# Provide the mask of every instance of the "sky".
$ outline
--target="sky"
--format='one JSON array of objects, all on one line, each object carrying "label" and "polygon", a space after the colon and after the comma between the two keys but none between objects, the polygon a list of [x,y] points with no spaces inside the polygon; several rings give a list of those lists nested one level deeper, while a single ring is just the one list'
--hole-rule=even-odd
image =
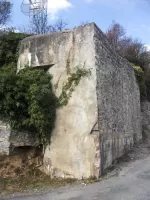
[{"label": "sky", "polygon": [[[150,48],[150,0],[48,0],[48,7],[49,19],[50,23],[54,23],[57,19],[62,18],[68,22],[68,28],[72,28],[86,22],[95,22],[99,27],[102,31],[106,31],[112,22],[114,20],[124,26],[126,30],[128,35],[134,37],[139,38]],[[26,28],[29,23],[29,17],[24,15],[21,11],[21,5],[22,1],[26,2],[30,0],[11,0],[13,4],[13,8],[12,19],[9,25],[17,28]]]}]

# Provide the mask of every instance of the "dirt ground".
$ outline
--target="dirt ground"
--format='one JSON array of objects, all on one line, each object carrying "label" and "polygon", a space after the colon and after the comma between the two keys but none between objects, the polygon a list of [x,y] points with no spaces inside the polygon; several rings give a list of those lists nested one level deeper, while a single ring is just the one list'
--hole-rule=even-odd
[{"label": "dirt ground", "polygon": [[71,179],[63,180],[59,180],[57,179],[51,180],[49,176],[48,176],[42,172],[42,162],[43,158],[42,155],[36,155],[34,151],[27,151],[27,154],[23,151],[19,150],[20,152],[18,156],[14,155],[10,156],[0,156],[0,196],[3,196],[11,194],[18,192],[24,192],[24,191],[28,192],[29,190],[34,191],[32,190],[37,190],[49,187],[57,187],[65,185],[69,183],[69,184],[75,181],[76,180],[69,180]]},{"label": "dirt ground", "polygon": [[41,171],[42,167],[42,157],[31,153],[26,156],[23,152],[20,156],[14,156],[0,157],[0,196],[4,196],[16,193],[30,193],[38,191],[38,192],[47,189],[55,188],[68,185],[77,184],[82,184],[87,185],[88,183],[92,183],[107,179],[118,174],[124,166],[128,165],[130,162],[134,162],[134,161],[146,158],[150,153],[150,140],[146,139],[145,141],[138,144],[127,154],[115,162],[113,163],[112,167],[110,167],[105,175],[98,180],[93,179],[85,180],[80,181],[80,182],[73,179],[55,179],[51,180],[49,176],[46,175]]}]

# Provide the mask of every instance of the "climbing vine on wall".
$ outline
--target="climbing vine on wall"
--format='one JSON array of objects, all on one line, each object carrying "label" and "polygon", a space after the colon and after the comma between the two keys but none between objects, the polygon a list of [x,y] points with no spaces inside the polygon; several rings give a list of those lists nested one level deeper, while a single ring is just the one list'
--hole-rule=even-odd
[{"label": "climbing vine on wall", "polygon": [[[28,35],[22,34],[17,34],[12,32],[4,34],[0,35],[0,43],[2,44],[2,48],[0,48],[0,119],[10,124],[11,128],[20,131],[28,131],[36,135],[39,143],[43,144],[46,146],[50,140],[50,135],[55,123],[56,115],[56,109],[67,105],[70,98],[76,87],[80,82],[82,78],[90,74],[90,71],[83,68],[78,68],[73,72],[71,72],[70,61],[70,52],[66,63],[66,70],[68,78],[65,84],[63,85],[61,94],[57,99],[54,94],[52,88],[51,82],[52,76],[48,74],[44,71],[31,68],[27,67],[28,68],[22,70],[16,75],[17,68],[16,70],[17,63],[19,46],[21,40]],[[56,90],[58,87],[58,82],[55,86]]]},{"label": "climbing vine on wall", "polygon": [[82,68],[77,68],[76,72],[71,73],[70,71],[69,76],[67,82],[63,85],[62,89],[62,93],[60,95],[58,99],[59,104],[57,105],[60,107],[66,106],[67,105],[70,98],[71,98],[72,94],[74,91],[76,87],[79,84],[82,77],[86,77],[87,76],[91,73],[90,70],[87,70],[83,68],[81,69]]}]

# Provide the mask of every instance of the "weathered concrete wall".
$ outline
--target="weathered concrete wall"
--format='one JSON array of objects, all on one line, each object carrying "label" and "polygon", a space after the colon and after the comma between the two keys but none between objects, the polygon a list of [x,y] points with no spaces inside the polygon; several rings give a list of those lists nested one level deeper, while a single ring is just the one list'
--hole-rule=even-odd
[{"label": "weathered concrete wall", "polygon": [[0,155],[6,154],[7,156],[9,153],[9,148],[10,142],[9,144],[10,129],[9,125],[8,125],[5,123],[1,121],[0,122]]},{"label": "weathered concrete wall", "polygon": [[59,33],[29,37],[23,40],[20,49],[20,56],[18,62],[18,71],[28,65],[34,67],[47,69],[53,76],[53,84],[57,97],[61,94],[63,85],[68,81],[68,71],[72,72],[76,72],[77,68],[90,69],[91,75],[87,77],[83,77],[73,93],[67,105],[57,110],[56,124],[52,134],[50,147],[47,147],[44,158],[44,164],[45,172],[52,177],[64,177],[87,178],[91,176],[98,177],[101,173],[101,169],[103,170],[111,165],[114,159],[120,156],[133,145],[134,140],[141,140],[140,115],[140,97],[137,83],[136,82],[133,70],[126,61],[120,58],[114,51],[102,33],[95,24],[89,24],[77,28],[72,31],[67,31]]},{"label": "weathered concrete wall", "polygon": [[133,146],[134,142],[142,139],[141,130],[140,95],[133,68],[129,64],[127,61],[122,58],[117,54],[115,52],[110,45],[107,40],[103,33],[95,26],[95,32],[94,39],[95,43],[97,74],[97,86],[98,108],[98,119],[100,135],[101,151],[101,166],[102,171],[111,165],[114,160],[122,155]]},{"label": "weathered concrete wall", "polygon": [[75,72],[77,68],[91,69],[91,75],[87,77],[83,77],[73,93],[71,98],[69,101],[67,106],[57,110],[57,116],[55,128],[52,134],[51,145],[46,150],[44,158],[44,162],[45,172],[49,174],[53,177],[55,176],[60,177],[73,177],[78,178],[94,176],[99,176],[100,164],[99,135],[89,135],[97,119],[97,110],[96,83],[96,69],[94,65],[94,48],[93,37],[94,33],[92,24],[87,26],[78,28],[73,31],[68,31],[60,33],[54,33],[46,35],[42,35],[34,37],[30,37],[24,40],[23,40],[20,51],[20,58],[18,62],[18,70],[24,67],[26,62],[33,67],[44,67],[53,65],[48,71],[53,75],[53,84],[59,86],[56,90],[56,95],[59,96],[62,91],[62,86],[68,81],[68,76],[67,71]]},{"label": "weathered concrete wall", "polygon": [[15,147],[34,146],[38,146],[37,138],[35,137],[37,136],[32,133],[26,132],[20,132],[11,130],[10,126],[8,124],[1,121],[0,122],[0,155],[11,155],[12,152]]},{"label": "weathered concrete wall", "polygon": [[39,143],[37,139],[36,134],[28,132],[23,132],[22,130],[22,132],[11,130],[11,131],[10,135],[9,140],[11,147],[16,147],[31,146],[38,146],[39,144]]}]

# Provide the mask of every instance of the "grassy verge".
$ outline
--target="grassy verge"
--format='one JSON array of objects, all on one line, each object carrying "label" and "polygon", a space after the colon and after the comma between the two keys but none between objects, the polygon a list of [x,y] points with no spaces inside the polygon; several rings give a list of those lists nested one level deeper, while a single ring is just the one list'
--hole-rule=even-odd
[{"label": "grassy verge", "polygon": [[50,177],[44,174],[40,171],[36,169],[35,171],[31,170],[29,174],[28,173],[26,177],[24,176],[19,176],[15,178],[9,178],[11,177],[5,178],[0,178],[0,196],[4,196],[9,195],[16,193],[25,193],[37,191],[37,190],[40,191],[47,189],[57,188],[63,186],[70,185],[77,182],[76,181],[75,179],[50,179]]}]

